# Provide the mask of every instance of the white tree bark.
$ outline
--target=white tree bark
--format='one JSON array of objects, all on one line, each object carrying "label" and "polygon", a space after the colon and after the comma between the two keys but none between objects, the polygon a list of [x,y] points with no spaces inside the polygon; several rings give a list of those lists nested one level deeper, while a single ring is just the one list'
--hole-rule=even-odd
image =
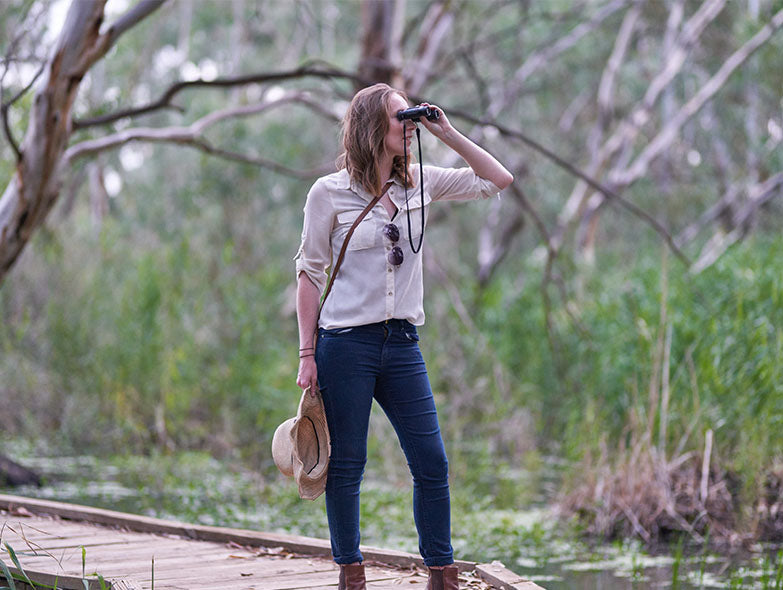
[{"label": "white tree bark", "polygon": [[113,24],[101,31],[104,15],[105,0],[74,0],[69,8],[64,26],[55,47],[50,56],[42,79],[35,93],[26,134],[21,146],[15,173],[0,199],[0,283],[21,253],[36,229],[42,225],[60,194],[64,169],[63,158],[72,130],[71,118],[73,105],[83,79],[93,65],[107,53],[121,35],[159,7],[166,0],[143,0]]},{"label": "white tree bark", "polygon": [[628,168],[610,175],[611,182],[620,186],[626,186],[642,177],[647,171],[651,162],[672,144],[684,124],[692,118],[726,83],[729,77],[750,58],[753,53],[766,43],[775,32],[783,26],[783,9],[775,14],[772,19],[749,40],[726,60],[721,67],[661,129]]},{"label": "white tree bark", "polygon": [[[688,54],[710,22],[714,20],[725,5],[725,0],[705,0],[698,11],[684,24],[682,31],[668,53],[661,61],[661,67],[652,80],[643,97],[629,114],[617,123],[615,130],[599,149],[592,151],[591,161],[586,169],[587,174],[594,177],[611,165],[613,169],[623,169],[621,165],[609,163],[613,156],[632,146],[645,126],[650,120],[653,108],[664,91],[673,81],[682,68]],[[557,229],[553,232],[554,245],[559,248],[569,225],[581,214],[585,220],[603,203],[603,195],[593,194],[589,186],[583,182],[577,182],[559,216]],[[675,26],[671,17],[668,28]],[[593,195],[592,203],[585,203]]]}]

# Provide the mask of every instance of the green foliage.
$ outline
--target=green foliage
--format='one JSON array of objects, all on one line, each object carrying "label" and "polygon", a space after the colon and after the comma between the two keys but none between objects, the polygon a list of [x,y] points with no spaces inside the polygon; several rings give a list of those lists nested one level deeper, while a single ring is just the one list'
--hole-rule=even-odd
[{"label": "green foliage", "polygon": [[[659,241],[641,222],[610,206],[602,214],[595,265],[569,258],[570,234],[547,286],[539,238],[526,227],[490,282],[479,284],[474,263],[477,237],[490,204],[474,203],[440,209],[428,233],[428,253],[444,272],[426,276],[428,319],[421,336],[455,480],[462,483],[464,511],[516,510],[543,501],[538,494],[545,477],[556,490],[561,474],[542,473],[543,458],[553,455],[566,461],[565,473],[586,456],[624,445],[637,429],[648,429],[666,451],[701,452],[705,431],[715,432],[715,465],[734,474],[747,507],[759,497],[765,473],[783,452],[779,435],[783,413],[783,318],[779,215],[761,215],[757,237],[734,248],[706,271],[694,277],[674,259],[663,261]],[[100,218],[89,204],[85,161],[68,177],[61,203],[0,288],[0,428],[7,432],[54,439],[61,447],[108,454],[121,450],[151,454],[182,450],[243,459],[264,474],[272,469],[268,449],[274,428],[296,409],[296,325],[293,310],[293,256],[298,245],[304,199],[310,183],[248,165],[232,163],[183,148],[130,144],[88,162],[123,182]],[[170,3],[125,36],[91,77],[75,106],[77,119],[147,102],[186,74],[185,66],[214,66],[218,75],[285,69],[317,56],[351,70],[357,63],[360,13],[353,2],[319,3]],[[722,137],[733,163],[757,156],[759,171],[781,170],[783,153],[770,137],[746,134],[748,90],[758,90],[757,118],[779,126],[780,55],[783,38],[777,34],[708,106],[721,116],[690,125],[661,168],[626,190],[624,196],[674,228],[699,215],[724,189],[715,138]],[[588,20],[598,8],[588,3],[462,2],[442,51],[450,63],[423,90],[479,117],[495,95],[495,81],[512,79],[523,60]],[[575,112],[573,125],[561,127],[563,113],[597,88],[623,11],[525,81],[525,91],[499,115],[499,122],[525,131],[579,166],[587,162],[584,145],[597,116],[592,102]],[[292,103],[257,116],[219,123],[206,133],[210,145],[262,157],[302,170],[335,161],[339,128],[332,120]],[[349,83],[308,79],[232,89],[190,89],[176,96],[178,107],[105,128],[76,131],[74,143],[133,126],[182,126],[220,108],[254,103],[266,92],[303,88],[315,100],[348,96]],[[548,159],[506,140],[486,136],[487,147],[508,162],[547,226],[552,226],[575,182]],[[668,98],[682,104],[758,26],[740,3],[729,3]],[[667,12],[662,4],[646,3],[640,40],[617,74],[617,111],[628,111],[640,100],[660,63]],[[389,511],[389,526],[407,521],[408,512],[392,509],[399,489],[378,494],[365,510]],[[410,3],[403,53],[411,56],[427,4]],[[513,518],[499,525],[521,548],[547,540],[545,533],[516,526]],[[661,401],[662,351],[670,332],[669,395],[664,428]],[[25,95],[11,110],[11,131],[20,139],[33,95]],[[390,463],[389,428],[370,440],[372,459]],[[15,1],[0,17],[0,29],[11,32],[29,5]],[[5,185],[14,169],[9,147],[0,146],[0,181]],[[300,511],[292,492],[271,491],[278,506]],[[701,165],[674,166],[690,148],[704,155]],[[446,155],[437,147],[425,152],[425,161],[439,163]],[[239,47],[232,49],[236,22],[242,23]],[[209,511],[208,504],[192,500],[194,513]],[[314,523],[301,515],[303,533]],[[191,17],[189,35],[179,26]]]},{"label": "green foliage", "polygon": [[[782,330],[780,239],[757,238],[735,249],[704,273],[694,277],[671,259],[662,271],[660,256],[641,253],[632,260],[607,253],[594,271],[580,270],[573,287],[576,294],[564,303],[554,294],[552,345],[547,330],[540,289],[541,269],[531,262],[516,264],[482,290],[464,273],[459,293],[472,307],[477,334],[442,300],[447,293],[431,288],[430,320],[422,331],[422,343],[440,410],[453,473],[473,495],[499,506],[522,507],[535,498],[538,480],[517,478],[517,473],[533,473],[540,453],[554,453],[573,461],[600,450],[601,441],[621,441],[629,423],[653,417],[653,434],[659,434],[659,407],[650,407],[656,352],[667,325],[671,327],[670,394],[666,448],[700,451],[705,430],[713,429],[719,466],[740,476],[749,506],[761,491],[762,475],[781,450],[778,436],[781,417]],[[175,222],[188,230],[169,233],[164,225],[143,242],[128,234],[125,223],[107,218],[99,234],[82,233],[78,243],[46,233],[38,237],[34,262],[41,280],[9,282],[0,293],[5,321],[0,329],[4,373],[17,375],[11,382],[35,400],[28,388],[47,384],[49,402],[28,404],[29,425],[50,423],[47,432],[65,444],[102,451],[186,448],[207,449],[220,456],[237,454],[270,469],[268,446],[275,427],[295,410],[295,323],[289,298],[292,275],[286,261],[280,268],[268,251],[283,250],[292,237],[268,225],[270,244],[261,251],[219,204],[197,208]],[[17,304],[20,289],[30,289],[28,300],[46,300],[43,314]],[[209,230],[216,222],[229,229],[225,239]],[[371,443],[374,456],[383,455],[385,447]],[[27,380],[17,376],[30,370]]]},{"label": "green foliage", "polygon": [[15,586],[14,581],[14,575],[18,580],[26,582],[31,588],[36,588],[35,584],[30,579],[21,564],[14,549],[8,544],[8,543],[4,543],[5,548],[18,572],[18,574],[11,574],[4,562],[0,561],[0,563],[4,576],[9,583],[12,590]]}]

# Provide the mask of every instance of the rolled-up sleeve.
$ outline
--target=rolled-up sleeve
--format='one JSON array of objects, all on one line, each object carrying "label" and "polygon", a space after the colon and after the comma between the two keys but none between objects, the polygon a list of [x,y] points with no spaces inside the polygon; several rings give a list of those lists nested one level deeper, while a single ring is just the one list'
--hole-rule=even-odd
[{"label": "rolled-up sleeve", "polygon": [[479,176],[469,167],[457,168],[441,168],[433,166],[425,166],[425,180],[428,184],[424,187],[431,196],[433,201],[444,200],[461,200],[484,199],[497,195],[501,190],[492,182]]},{"label": "rolled-up sleeve", "polygon": [[334,218],[334,210],[329,192],[320,179],[313,185],[308,194],[304,209],[304,221],[300,247],[294,259],[297,279],[303,271],[323,294],[327,278],[326,270],[331,263],[331,254],[330,239]]}]

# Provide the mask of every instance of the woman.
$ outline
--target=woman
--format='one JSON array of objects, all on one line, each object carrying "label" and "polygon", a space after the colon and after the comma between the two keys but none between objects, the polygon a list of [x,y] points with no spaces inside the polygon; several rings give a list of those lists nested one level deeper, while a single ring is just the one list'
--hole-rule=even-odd
[{"label": "woman", "polygon": [[[414,514],[422,557],[430,570],[428,589],[457,589],[457,572],[451,547],[448,466],[426,369],[418,345],[417,325],[424,324],[421,240],[424,229],[421,213],[434,201],[488,198],[511,184],[513,177],[495,158],[454,129],[440,107],[425,104],[440,115],[436,121],[420,120],[426,129],[465,160],[470,168],[450,169],[424,167],[424,203],[419,191],[419,169],[404,164],[416,124],[398,120],[396,112],[409,107],[405,94],[384,84],[377,84],[356,93],[343,120],[343,152],[338,163],[339,171],[316,180],[306,199],[301,247],[296,257],[298,321],[301,357],[296,385],[322,394],[331,440],[331,451],[326,490],[326,503],[333,557],[340,569],[339,589],[362,590],[365,586],[359,532],[359,490],[365,464],[369,418],[373,399],[378,401],[394,427],[413,476]],[[318,316],[319,300],[327,282],[326,268],[333,268],[350,226],[375,196],[383,196],[355,229],[330,294]]]}]

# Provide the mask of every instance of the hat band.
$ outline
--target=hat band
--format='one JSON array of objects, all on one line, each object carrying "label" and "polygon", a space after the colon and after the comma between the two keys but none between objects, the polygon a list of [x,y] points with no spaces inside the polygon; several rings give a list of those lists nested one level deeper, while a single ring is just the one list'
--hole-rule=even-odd
[{"label": "hat band", "polygon": [[313,471],[319,466],[321,460],[320,455],[320,443],[318,435],[318,430],[316,426],[314,421],[308,416],[306,415],[301,418],[307,419],[310,423],[313,429],[314,434],[316,439],[316,447],[317,451],[316,460],[312,467],[306,472],[308,476]]}]

